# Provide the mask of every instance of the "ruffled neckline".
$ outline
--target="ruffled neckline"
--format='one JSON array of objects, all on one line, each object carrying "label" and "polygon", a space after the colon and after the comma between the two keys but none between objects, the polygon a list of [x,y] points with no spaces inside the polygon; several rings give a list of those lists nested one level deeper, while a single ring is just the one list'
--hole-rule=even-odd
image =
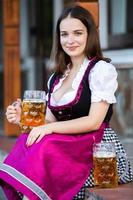
[{"label": "ruffled neckline", "polygon": [[[74,79],[73,80],[72,85],[72,89],[75,90],[78,88],[84,74],[86,69],[87,69],[88,65],[90,61],[87,57],[86,57],[80,67],[79,70],[76,75]],[[55,85],[53,92],[57,91],[61,86],[63,82],[69,74],[69,68],[68,68],[65,73],[62,77],[63,78],[60,78],[58,83],[59,84]],[[63,95],[63,96],[67,94],[68,93],[70,92],[68,92]]]}]

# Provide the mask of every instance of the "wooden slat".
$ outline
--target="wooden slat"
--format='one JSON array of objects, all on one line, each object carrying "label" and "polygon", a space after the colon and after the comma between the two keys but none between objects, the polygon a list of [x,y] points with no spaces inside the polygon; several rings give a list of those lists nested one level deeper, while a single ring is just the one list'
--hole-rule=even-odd
[{"label": "wooden slat", "polygon": [[133,198],[133,182],[129,182],[131,183],[123,184],[122,184],[115,188],[91,188],[87,189],[89,193],[90,192],[93,192],[100,196],[102,198],[106,200],[132,200]]},{"label": "wooden slat", "polygon": [[97,29],[98,29],[99,25],[99,5],[98,1],[96,2],[79,2],[75,3],[77,4],[88,10],[92,15],[94,18]]},{"label": "wooden slat", "polygon": [[[4,106],[6,110],[6,107],[19,97],[20,99],[20,63],[18,57],[19,59],[19,47],[17,46],[5,46],[4,49]],[[18,126],[9,124],[5,118],[4,125],[4,131],[6,135],[10,136],[14,136],[18,135],[18,130],[19,132]]]},{"label": "wooden slat", "polygon": [[4,26],[19,26],[19,22],[20,20],[19,21],[20,16],[19,14],[20,8],[19,10],[20,0],[3,0],[3,12]]},{"label": "wooden slat", "polygon": [[[4,52],[3,56],[4,70],[4,108],[6,111],[6,107],[18,98],[20,98],[21,91],[21,87],[20,66],[20,56],[19,27],[20,15],[19,17],[20,7],[20,1],[18,0],[4,0],[2,1],[3,5],[3,30],[4,46],[3,50]],[[6,119],[5,117],[4,122],[4,131],[6,135],[11,136],[17,136],[19,131],[19,130],[18,126],[9,124]]]},{"label": "wooden slat", "polygon": [[[19,57],[19,47],[17,46],[6,46],[4,52],[4,71],[5,89],[5,104],[6,106],[17,98],[20,97],[20,63],[18,59]],[[9,99],[7,98],[6,97],[10,97]]]},{"label": "wooden slat", "polygon": [[11,27],[13,28],[8,27],[7,28],[6,27],[4,31],[5,45],[7,46],[11,46],[9,45],[14,46],[14,45],[17,46],[19,45],[19,31],[18,27]]}]

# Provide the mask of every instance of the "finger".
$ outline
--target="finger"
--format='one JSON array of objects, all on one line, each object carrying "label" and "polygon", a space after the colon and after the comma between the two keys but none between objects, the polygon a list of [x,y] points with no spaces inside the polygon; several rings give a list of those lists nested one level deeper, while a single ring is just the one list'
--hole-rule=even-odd
[{"label": "finger", "polygon": [[14,113],[12,114],[11,112],[10,114],[6,114],[7,119],[16,118],[17,114],[16,116],[16,113]]},{"label": "finger", "polygon": [[29,146],[31,139],[30,133],[27,138],[26,145]]},{"label": "finger", "polygon": [[8,122],[13,123],[15,124],[16,122],[16,118],[7,118]]},{"label": "finger", "polygon": [[17,98],[17,101],[20,105],[22,102],[20,98]]},{"label": "finger", "polygon": [[9,114],[11,115],[7,115],[7,119],[10,119],[8,120],[12,119],[16,119],[16,115],[14,114]]},{"label": "finger", "polygon": [[6,116],[12,115],[16,115],[17,113],[17,111],[15,110],[10,110],[9,112],[9,109],[6,113],[5,112]]},{"label": "finger", "polygon": [[[33,144],[39,136],[39,132],[38,134],[34,134],[34,133],[35,132],[31,131],[27,139],[27,143],[26,141],[27,146],[29,146]],[[31,132],[32,132],[32,133],[31,134]]]},{"label": "finger", "polygon": [[15,106],[15,107],[18,112],[21,108],[21,103],[22,105],[21,99],[17,99],[17,101],[15,102],[17,102]]},{"label": "finger", "polygon": [[35,131],[35,126],[30,132],[28,135],[27,139],[27,143],[30,139],[31,141],[31,139],[35,134],[34,129]]},{"label": "finger", "polygon": [[17,112],[16,111],[10,112],[8,111],[4,114],[8,117],[11,118],[12,117],[16,117],[17,116]]},{"label": "finger", "polygon": [[15,106],[11,105],[7,107],[7,110],[15,110]]},{"label": "finger", "polygon": [[14,101],[12,105],[13,107],[14,108],[10,107],[10,109],[16,110],[18,113],[21,109],[21,102],[17,101],[15,101],[15,103]]},{"label": "finger", "polygon": [[39,127],[34,127],[30,132],[27,139],[27,145],[30,145],[34,143],[39,137],[41,135],[44,133],[44,127],[42,126],[37,126]]},{"label": "finger", "polygon": [[17,118],[13,118],[8,120],[10,123],[17,124],[16,119]]},{"label": "finger", "polygon": [[16,116],[11,117],[7,116],[8,121],[9,120],[14,121],[16,120]]},{"label": "finger", "polygon": [[45,135],[46,134],[41,134],[38,138],[35,143],[41,142],[40,141]]},{"label": "finger", "polygon": [[38,136],[33,136],[35,137],[30,137],[26,143],[28,147],[29,146],[30,146],[36,141],[37,137]]}]

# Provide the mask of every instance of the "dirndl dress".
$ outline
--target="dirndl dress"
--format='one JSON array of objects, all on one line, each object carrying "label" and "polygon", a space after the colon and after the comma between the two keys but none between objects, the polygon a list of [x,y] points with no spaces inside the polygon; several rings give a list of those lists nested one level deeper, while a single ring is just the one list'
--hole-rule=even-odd
[{"label": "dirndl dress", "polygon": [[[98,130],[90,132],[77,134],[66,134],[54,133],[44,136],[40,142],[36,143],[29,147],[26,146],[26,142],[28,134],[26,133],[21,134],[12,150],[3,163],[0,163],[0,183],[5,192],[6,196],[8,200],[18,200],[22,199],[23,195],[27,196],[31,200],[61,200],[84,199],[84,188],[94,186],[92,173],[93,165],[92,149],[94,142],[100,142],[106,138],[105,134],[111,130],[107,128],[112,112],[112,105],[110,105],[106,117]],[[52,79],[50,85],[48,104],[48,106],[58,121],[73,119],[88,115],[91,102],[91,93],[88,82],[88,78],[90,71],[97,61],[96,59],[92,59],[87,68],[84,74],[78,89],[77,94],[74,100],[65,106],[61,106],[53,107],[50,103],[51,94],[55,85],[59,82],[59,77],[57,73]],[[121,181],[126,182],[132,178],[130,169],[130,165],[126,176],[123,177]],[[123,173],[120,163],[120,167],[119,174]],[[115,148],[119,148],[118,144]],[[109,138],[110,134],[107,134]],[[121,160],[117,161],[121,163]],[[114,131],[112,135],[114,136]]]},{"label": "dirndl dress", "polygon": [[[112,142],[114,143],[117,157],[117,161],[118,181],[120,184],[125,183],[127,183],[133,181],[133,174],[132,170],[131,165],[128,159],[124,148],[121,142],[118,137],[118,134],[110,127],[109,122],[113,113],[112,105],[111,104],[104,120],[105,123],[106,121],[106,127],[104,128],[103,135],[101,139],[101,142]],[[77,100],[79,95],[80,97],[80,99],[77,104],[77,108],[80,105],[81,108],[81,101],[83,106],[84,104],[85,106],[85,96],[83,98],[83,94],[86,95],[89,94],[89,96],[86,96],[86,99],[90,99],[91,95],[91,92],[89,87],[89,92],[87,91],[89,86],[89,85],[86,86],[87,82],[88,83],[88,79],[87,78],[89,75],[90,71],[95,65],[98,60],[93,59],[84,75],[83,80],[86,81],[84,84],[84,86],[81,90],[82,90],[82,96],[79,94],[77,94],[76,98]],[[91,169],[90,173],[84,184],[78,193],[73,199],[74,200],[84,200],[85,196],[85,192],[86,188],[93,187],[94,187],[94,182],[93,169]],[[49,102],[49,107],[55,116],[58,120],[65,120],[66,114],[70,114],[70,110],[66,110],[69,108],[62,106],[54,107],[50,105],[50,101]],[[56,84],[58,84],[59,80],[60,79],[54,77],[54,75],[51,80],[50,87],[51,93],[52,93]],[[58,114],[62,108],[65,109],[66,113],[63,111],[65,114],[62,113],[61,116]],[[80,89],[77,91],[80,93]],[[74,116],[75,119],[78,116]],[[50,96],[49,99],[50,100]]]}]

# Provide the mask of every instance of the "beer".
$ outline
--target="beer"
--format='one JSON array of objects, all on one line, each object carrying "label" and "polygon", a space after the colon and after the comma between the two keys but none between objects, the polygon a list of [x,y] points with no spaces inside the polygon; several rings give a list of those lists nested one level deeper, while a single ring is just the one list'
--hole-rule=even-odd
[{"label": "beer", "polygon": [[[111,151],[111,149],[107,148],[109,149],[104,148],[104,150],[102,145],[102,151],[101,149],[95,150],[94,154],[93,155],[94,173],[94,178],[95,186],[97,186],[101,188],[108,188],[117,187],[118,183],[118,179],[117,168],[116,156],[115,152]],[[111,145],[111,143],[107,143],[110,145]]]},{"label": "beer", "polygon": [[43,91],[39,91],[33,90],[34,91],[26,90],[24,94],[24,99],[22,103],[21,119],[20,122],[21,131],[24,132],[30,132],[30,130],[34,127],[41,125],[43,125],[45,122],[45,112],[46,108],[45,97],[45,93]]}]

